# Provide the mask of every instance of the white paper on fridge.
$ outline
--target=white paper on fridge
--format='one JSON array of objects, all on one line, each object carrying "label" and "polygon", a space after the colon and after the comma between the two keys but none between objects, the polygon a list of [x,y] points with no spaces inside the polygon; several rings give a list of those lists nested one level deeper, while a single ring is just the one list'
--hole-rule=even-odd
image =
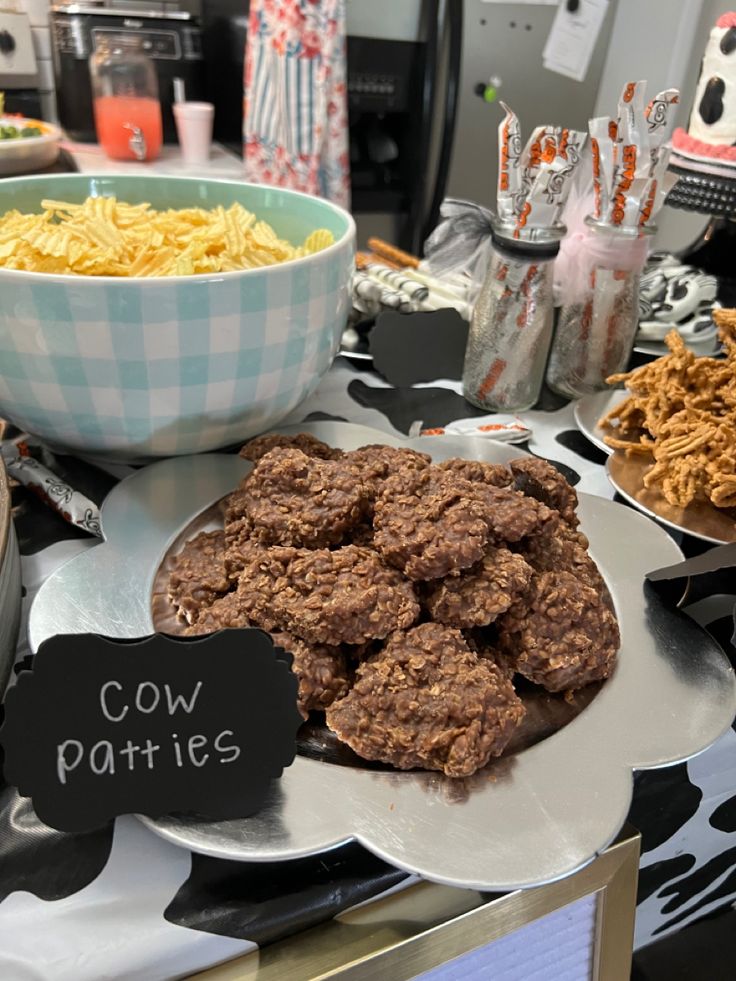
[{"label": "white paper on fridge", "polygon": [[543,63],[545,68],[581,82],[585,77],[607,12],[608,0],[580,0],[577,9],[570,13],[566,0],[561,1],[543,52]]}]

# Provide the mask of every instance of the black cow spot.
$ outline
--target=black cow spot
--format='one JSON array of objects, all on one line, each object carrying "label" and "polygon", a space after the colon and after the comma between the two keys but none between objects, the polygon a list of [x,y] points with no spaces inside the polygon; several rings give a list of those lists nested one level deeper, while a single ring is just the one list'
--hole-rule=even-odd
[{"label": "black cow spot", "polygon": [[342,910],[375,896],[406,878],[406,874],[392,867],[353,842],[324,854],[291,861],[269,863],[248,863],[220,860],[193,854],[191,872],[164,913],[165,920],[175,924],[208,933],[251,941],[263,946],[331,919]]},{"label": "black cow spot", "polygon": [[28,892],[45,901],[59,900],[72,895],[84,888],[100,875],[108,860],[112,843],[113,829],[112,821],[102,829],[80,833],[63,833],[50,828],[40,822],[33,811],[29,799],[20,797],[14,788],[3,786],[0,799],[0,902],[16,890]]},{"label": "black cow spot", "polygon": [[673,897],[663,908],[662,912],[666,914],[678,909],[686,904],[701,894],[727,871],[731,869],[736,878],[736,846],[719,854],[685,878],[662,889],[661,897],[669,896]]},{"label": "black cow spot", "polygon": [[578,430],[565,430],[555,436],[555,440],[563,446],[589,462],[603,466],[607,459],[607,454],[593,444]]},{"label": "black cow spot", "polygon": [[471,405],[461,396],[450,390],[442,388],[378,388],[367,385],[357,378],[349,383],[348,394],[361,406],[378,410],[383,413],[397,430],[408,435],[411,426],[416,420],[421,420],[424,428],[443,427],[457,419],[483,416],[489,413]]},{"label": "black cow spot", "polygon": [[672,299],[677,300],[683,299],[687,296],[688,290],[687,284],[682,282],[677,281],[673,286],[671,293]]},{"label": "black cow spot", "polygon": [[332,421],[347,422],[348,420],[344,417],[319,411],[314,411],[306,416],[304,422],[319,421]]},{"label": "black cow spot", "polygon": [[733,796],[719,805],[709,818],[710,825],[716,829],[728,833],[732,833],[736,832],[736,796]]},{"label": "black cow spot", "polygon": [[[721,854],[682,880],[662,890],[661,895],[673,895],[673,899],[662,909],[665,914],[679,908],[696,896],[701,896],[697,902],[665,922],[654,931],[655,935],[670,929],[686,919],[690,919],[698,910],[706,908],[721,899],[733,901],[733,894],[736,889],[736,847]],[[709,892],[703,892],[721,877],[725,871],[731,867],[730,872],[717,887]]]},{"label": "black cow spot", "polygon": [[717,122],[721,117],[723,113],[723,97],[725,90],[725,85],[724,80],[717,76],[712,76],[706,85],[699,107],[699,114],[705,123],[711,125]]},{"label": "black cow spot", "polygon": [[641,904],[667,882],[684,874],[690,870],[696,862],[695,857],[689,854],[685,854],[659,861],[648,867],[640,870],[639,875],[637,897],[637,905]]},{"label": "black cow spot", "polygon": [[[705,896],[698,903],[669,920],[653,931],[653,936],[670,930],[687,919],[692,921],[693,915],[697,915],[698,910],[703,909],[722,899],[724,904],[711,909],[701,917],[697,917],[697,922],[701,923],[706,919],[716,918],[733,909],[733,894],[736,889],[736,872],[733,874],[728,876],[721,885]],[[687,981],[733,981],[733,970],[721,961],[722,973],[716,974],[712,973],[697,975],[687,975]],[[719,948],[718,954],[722,953]]]},{"label": "black cow spot", "polygon": [[736,48],[736,27],[731,27],[725,33],[720,42],[720,50],[725,55],[731,54]]},{"label": "black cow spot", "polygon": [[659,770],[641,771],[635,774],[634,795],[628,819],[642,834],[642,852],[650,851],[672,838],[677,832],[697,811],[702,799],[702,791],[689,780],[685,763]]}]

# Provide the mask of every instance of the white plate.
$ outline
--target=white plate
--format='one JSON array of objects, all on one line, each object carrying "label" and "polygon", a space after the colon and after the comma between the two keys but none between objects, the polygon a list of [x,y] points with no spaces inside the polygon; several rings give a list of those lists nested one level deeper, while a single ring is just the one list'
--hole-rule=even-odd
[{"label": "white plate", "polygon": [[6,176],[36,171],[53,164],[59,156],[59,141],[62,135],[60,129],[54,125],[36,120],[10,117],[0,117],[0,125],[13,125],[20,129],[26,126],[41,125],[46,131],[43,135],[35,137],[0,140],[0,175]]}]

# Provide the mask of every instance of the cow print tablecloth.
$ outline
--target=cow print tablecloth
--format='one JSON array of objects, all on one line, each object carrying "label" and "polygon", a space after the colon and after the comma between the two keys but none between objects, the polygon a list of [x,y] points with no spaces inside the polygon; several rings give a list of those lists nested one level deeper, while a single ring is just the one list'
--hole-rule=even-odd
[{"label": "cow print tablecloth", "polygon": [[[233,863],[190,854],[159,839],[132,818],[122,818],[103,830],[86,834],[60,834],[42,826],[12,788],[0,785],[0,977],[12,981],[29,978],[58,981],[96,981],[101,978],[161,980],[183,976],[314,925],[350,906],[412,880],[351,844],[318,858],[267,866]],[[644,835],[635,945],[642,946],[736,900],[736,732],[733,728],[712,748],[690,763],[638,774],[630,820]],[[407,434],[414,423],[433,428],[475,413],[462,397],[459,381],[440,381],[404,389],[393,388],[364,367],[339,358],[317,391],[287,422],[341,418],[398,435]],[[521,415],[533,432],[528,449],[559,464],[583,492],[613,497],[603,469],[604,456],[576,430],[571,406],[546,393],[537,409]],[[19,487],[14,498],[24,586],[24,619],[40,583],[63,562],[96,542],[67,523]],[[733,586],[713,574],[696,580],[690,612],[727,647],[732,629]],[[101,468],[66,456],[47,461],[74,486],[98,503],[128,468]],[[705,547],[689,539],[681,544],[689,555]],[[18,657],[28,654],[23,625]]]}]

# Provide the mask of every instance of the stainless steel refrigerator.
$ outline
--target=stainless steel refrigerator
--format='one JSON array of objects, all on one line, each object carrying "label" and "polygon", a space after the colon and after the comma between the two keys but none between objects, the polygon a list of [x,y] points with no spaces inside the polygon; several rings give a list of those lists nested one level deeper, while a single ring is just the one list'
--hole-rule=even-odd
[{"label": "stainless steel refrigerator", "polygon": [[[361,39],[365,64],[371,47],[376,75],[401,74],[409,60],[410,49],[425,50],[412,69],[420,72],[413,103],[400,125],[393,124],[393,144],[401,144],[395,133],[412,132],[397,149],[409,158],[403,197],[384,208],[378,194],[373,205],[364,193],[353,193],[360,241],[375,233],[417,251],[437,220],[439,204],[445,195],[470,199],[489,206],[494,204],[497,173],[497,127],[503,116],[499,101],[507,102],[519,117],[524,134],[540,123],[558,124],[585,130],[592,115],[614,113],[618,96],[626,80],[647,79],[653,92],[672,85],[686,87],[691,73],[697,74],[696,52],[702,50],[701,0],[610,0],[583,81],[576,81],[543,67],[543,51],[560,6],[563,16],[574,17],[583,0],[497,2],[493,0],[347,0],[348,70],[351,85],[357,82],[350,53]],[[391,140],[381,143],[380,125],[391,125],[391,108],[376,105],[372,125],[378,156],[390,156]],[[360,94],[351,90],[351,142],[357,141],[361,124]],[[679,123],[686,121],[689,105],[682,105]],[[387,181],[391,176],[390,163],[383,168]]]},{"label": "stainless steel refrigerator", "polygon": [[[400,172],[400,154],[413,156],[404,192],[386,208],[389,199],[376,194],[354,193],[354,205],[361,241],[371,233],[386,237],[416,252],[436,221],[440,202],[445,195],[466,198],[492,206],[497,172],[497,129],[502,116],[501,99],[514,109],[525,132],[541,122],[585,129],[594,109],[616,3],[611,1],[583,83],[544,69],[541,56],[558,8],[548,3],[501,3],[473,0],[348,0],[348,67],[351,102],[351,144],[360,140],[360,127],[370,127],[378,157],[389,157],[393,149],[395,170]],[[372,111],[362,111],[350,52],[361,37],[367,62],[370,49],[376,77],[400,76],[414,52],[425,51],[412,68],[423,72],[403,125],[404,142],[397,136],[391,107],[376,105]],[[383,166],[386,187],[391,184],[391,167]],[[362,78],[362,89],[370,85],[370,79]],[[354,187],[359,171],[354,162]]]}]

